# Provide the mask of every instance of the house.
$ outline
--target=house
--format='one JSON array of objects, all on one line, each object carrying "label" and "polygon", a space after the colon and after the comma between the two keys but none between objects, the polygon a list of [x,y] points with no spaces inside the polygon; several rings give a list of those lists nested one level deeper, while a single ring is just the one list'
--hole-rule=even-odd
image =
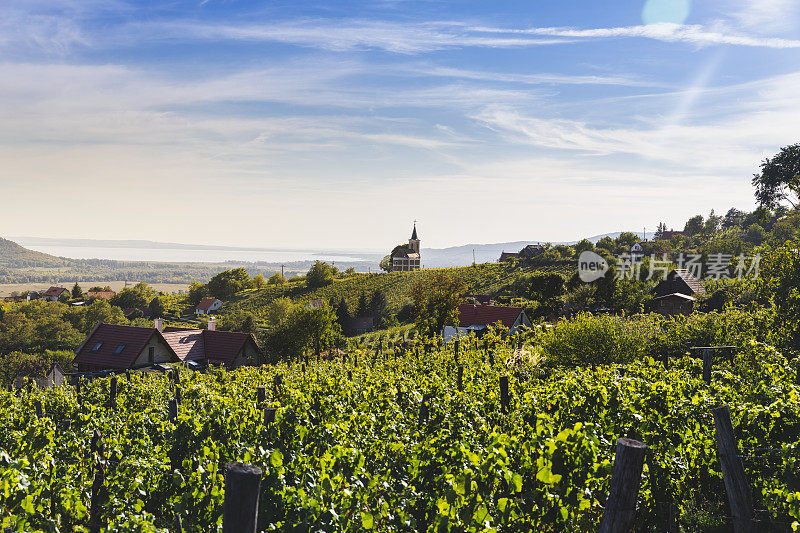
[{"label": "house", "polygon": [[116,295],[116,291],[88,291],[86,294],[86,300],[102,299],[109,300]]},{"label": "house", "polygon": [[204,297],[198,304],[195,308],[195,313],[199,315],[205,314],[209,314],[221,308],[223,304],[221,300],[211,297]]},{"label": "house", "polygon": [[162,328],[162,321],[156,318],[155,327],[137,327],[99,323],[79,348],[74,362],[80,371],[96,371],[110,369],[142,368],[167,363],[217,364],[230,368],[256,363],[261,352],[252,334],[239,332],[217,331],[215,327],[216,322],[212,317],[206,330],[182,328]]},{"label": "house", "polygon": [[40,299],[42,297],[41,293],[40,293],[36,291],[29,291],[26,297],[26,301],[28,302]]},{"label": "house", "polygon": [[694,297],[680,293],[673,293],[651,299],[650,306],[651,312],[667,316],[682,315],[687,315],[692,313],[694,304],[696,300]]},{"label": "house", "polygon": [[67,298],[71,296],[71,292],[67,289],[63,287],[58,287],[52,286],[41,294],[41,298],[47,301],[53,302],[58,301],[61,296],[66,294]]},{"label": "house", "polygon": [[467,335],[470,331],[481,332],[490,325],[500,321],[512,333],[519,327],[523,325],[530,327],[531,323],[523,309],[519,307],[490,305],[479,305],[468,303],[459,305],[459,322],[457,327],[451,326],[445,326],[442,335],[446,341],[458,335]]},{"label": "house", "polygon": [[641,242],[635,242],[631,247],[630,252],[631,260],[634,262],[639,261],[644,258],[644,254],[643,247]]},{"label": "house", "polygon": [[700,281],[693,276],[688,269],[675,269],[668,274],[654,289],[655,297],[661,297],[674,294],[682,294],[687,296],[702,295],[706,293],[704,288]]},{"label": "house", "polygon": [[507,252],[503,251],[498,261],[498,263],[500,263],[513,260],[519,258],[519,253],[511,252]]},{"label": "house", "polygon": [[533,244],[525,246],[518,254],[519,258],[525,260],[529,260],[533,259],[545,251],[545,247],[538,243],[534,245]]},{"label": "house", "polygon": [[3,299],[4,302],[17,303],[21,302],[25,300],[25,297],[21,296],[8,296]]},{"label": "house", "polygon": [[76,351],[76,356],[73,363],[80,371],[96,371],[110,369],[125,369],[141,367],[158,363],[179,362],[180,360],[174,350],[156,327],[138,327],[103,323],[99,322],[85,340]]},{"label": "house", "polygon": [[390,255],[390,264],[392,272],[405,271],[410,271],[419,270],[421,257],[420,250],[420,241],[418,238],[415,223],[412,233],[407,245],[399,245],[394,248]]}]

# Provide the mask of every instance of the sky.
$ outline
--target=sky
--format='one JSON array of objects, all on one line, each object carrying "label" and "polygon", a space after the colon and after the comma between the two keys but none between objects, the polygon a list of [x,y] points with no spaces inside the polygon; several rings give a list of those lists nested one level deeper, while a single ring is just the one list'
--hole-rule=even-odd
[{"label": "sky", "polygon": [[131,2],[120,0],[0,0],[0,235],[148,240],[244,246],[386,250],[408,238],[415,219],[423,247],[529,240],[567,241],[614,231],[654,229],[660,221],[679,230],[691,215],[755,207],[750,180],[761,160],[800,140],[800,3],[793,0],[572,0],[484,1],[390,0],[332,2],[214,0]]}]

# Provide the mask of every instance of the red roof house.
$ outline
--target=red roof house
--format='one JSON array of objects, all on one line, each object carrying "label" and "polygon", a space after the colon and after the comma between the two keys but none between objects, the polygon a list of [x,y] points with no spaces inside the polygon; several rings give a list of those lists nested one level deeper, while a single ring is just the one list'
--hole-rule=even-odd
[{"label": "red roof house", "polygon": [[157,363],[182,362],[192,361],[219,364],[233,368],[257,361],[260,350],[253,336],[247,333],[223,331],[176,328],[166,328],[162,331],[155,327],[138,327],[99,323],[79,348],[74,362],[81,371],[93,371],[109,369],[122,369],[142,367]]},{"label": "red roof house", "polygon": [[66,293],[68,297],[71,295],[70,291],[63,287],[58,287],[52,286],[41,294],[41,298],[47,301],[58,301],[62,294]]},{"label": "red roof house", "polygon": [[223,304],[221,300],[212,297],[204,297],[198,304],[195,309],[195,314],[208,314],[221,308]]},{"label": "red roof house", "polygon": [[446,326],[442,334],[445,340],[460,334],[467,334],[471,331],[480,331],[493,324],[500,322],[512,332],[520,326],[524,325],[530,327],[531,323],[523,309],[518,307],[491,305],[480,305],[465,303],[459,306],[459,323],[457,327]]}]

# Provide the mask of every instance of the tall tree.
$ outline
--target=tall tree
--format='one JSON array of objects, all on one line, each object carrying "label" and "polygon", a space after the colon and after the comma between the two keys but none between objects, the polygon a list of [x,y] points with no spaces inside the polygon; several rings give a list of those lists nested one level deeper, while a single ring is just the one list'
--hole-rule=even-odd
[{"label": "tall tree", "polygon": [[252,288],[253,283],[246,269],[242,267],[234,269],[221,272],[210,279],[207,285],[209,292],[215,297],[221,299],[227,299],[237,292]]},{"label": "tall tree", "polygon": [[306,282],[309,288],[316,288],[325,286],[333,282],[334,276],[334,271],[331,266],[324,262],[317,260],[310,268],[306,276]]},{"label": "tall tree", "polygon": [[800,143],[781,148],[779,153],[772,157],[764,160],[761,164],[761,172],[754,175],[751,181],[755,189],[755,195],[756,199],[762,207],[773,209],[782,201],[788,201],[793,207],[797,207],[797,201],[800,196]]},{"label": "tall tree", "polygon": [[76,282],[73,287],[71,293],[73,298],[75,299],[80,298],[83,296],[83,292],[81,288],[77,282]]},{"label": "tall tree", "polygon": [[427,279],[420,279],[411,287],[410,294],[417,310],[416,323],[417,330],[428,335],[441,334],[445,325],[456,325],[458,320],[458,305],[465,290],[465,286],[461,278],[457,276],[449,276],[440,272]]}]

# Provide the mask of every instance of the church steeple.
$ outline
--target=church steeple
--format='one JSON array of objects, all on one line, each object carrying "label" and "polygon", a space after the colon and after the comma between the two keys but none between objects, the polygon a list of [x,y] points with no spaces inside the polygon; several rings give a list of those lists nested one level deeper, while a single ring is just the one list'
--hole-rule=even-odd
[{"label": "church steeple", "polygon": [[416,222],[415,220],[411,238],[409,240],[409,247],[412,252],[419,254],[420,252],[420,241],[417,234],[416,226]]}]

